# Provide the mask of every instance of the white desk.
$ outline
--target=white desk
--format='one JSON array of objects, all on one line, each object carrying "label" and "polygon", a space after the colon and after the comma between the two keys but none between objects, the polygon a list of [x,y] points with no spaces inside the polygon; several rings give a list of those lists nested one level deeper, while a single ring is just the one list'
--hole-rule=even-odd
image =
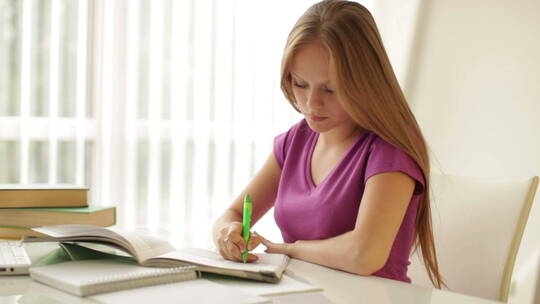
[{"label": "white desk", "polygon": [[[312,304],[333,303],[354,303],[385,304],[389,303],[412,304],[452,304],[456,303],[465,304],[471,303],[480,304],[494,304],[499,302],[458,294],[376,277],[365,277],[354,275],[298,260],[292,259],[287,269],[288,275],[299,280],[306,281],[315,286],[322,287],[324,291],[271,297],[273,303],[308,303]],[[95,302],[89,299],[76,297],[33,281],[27,276],[0,277],[0,304],[23,303],[34,303],[38,304],[47,303],[75,303],[86,304]],[[57,248],[57,244],[31,243],[26,245],[29,255],[33,261],[38,260]]]}]

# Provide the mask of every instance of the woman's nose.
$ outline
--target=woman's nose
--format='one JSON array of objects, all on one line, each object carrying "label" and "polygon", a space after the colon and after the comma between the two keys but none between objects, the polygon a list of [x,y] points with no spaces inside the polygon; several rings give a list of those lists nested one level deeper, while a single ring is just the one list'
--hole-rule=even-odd
[{"label": "woman's nose", "polygon": [[324,103],[321,94],[316,90],[311,90],[308,97],[308,105],[309,105],[314,108],[321,107],[322,107]]}]

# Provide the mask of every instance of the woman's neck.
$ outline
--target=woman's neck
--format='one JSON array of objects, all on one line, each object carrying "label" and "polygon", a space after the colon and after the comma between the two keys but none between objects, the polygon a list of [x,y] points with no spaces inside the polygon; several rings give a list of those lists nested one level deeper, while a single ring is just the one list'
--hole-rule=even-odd
[{"label": "woman's neck", "polygon": [[342,145],[343,144],[347,144],[354,140],[362,131],[361,127],[355,124],[352,125],[339,128],[335,128],[326,132],[320,133],[318,141],[318,144],[321,145],[321,148],[329,148]]}]

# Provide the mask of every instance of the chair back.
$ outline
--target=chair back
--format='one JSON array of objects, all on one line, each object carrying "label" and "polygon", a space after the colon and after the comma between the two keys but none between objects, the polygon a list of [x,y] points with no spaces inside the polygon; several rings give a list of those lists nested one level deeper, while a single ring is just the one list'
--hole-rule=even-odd
[{"label": "chair back", "polygon": [[[435,174],[431,176],[431,201],[433,231],[438,255],[439,269],[450,291],[506,302],[508,295],[513,268],[517,253],[538,184],[538,177],[511,181],[491,180]],[[412,255],[408,274],[414,284],[431,286],[419,252]]]},{"label": "chair back", "polygon": [[510,293],[509,291],[508,303],[515,304],[540,304],[540,198],[538,189],[531,209],[527,223],[519,249],[511,280]]},{"label": "chair back", "polygon": [[540,303],[540,244],[538,244],[535,250],[529,253],[521,265],[516,265],[516,268],[512,276],[511,284],[508,301],[509,304],[536,304]]}]

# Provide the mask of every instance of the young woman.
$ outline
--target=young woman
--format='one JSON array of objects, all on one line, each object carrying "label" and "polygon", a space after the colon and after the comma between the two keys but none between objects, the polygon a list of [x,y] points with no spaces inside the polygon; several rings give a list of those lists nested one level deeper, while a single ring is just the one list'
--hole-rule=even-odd
[{"label": "young woman", "polygon": [[[310,7],[298,21],[289,35],[282,62],[281,88],[292,106],[306,118],[275,138],[274,147],[264,165],[244,190],[214,224],[214,240],[222,257],[239,262],[246,245],[241,237],[243,197],[248,192],[253,200],[253,225],[273,206],[275,220],[282,233],[284,243],[274,243],[253,232],[248,248],[252,250],[261,243],[272,253],[283,253],[295,258],[361,275],[373,275],[408,282],[407,270],[413,245],[420,246],[426,267],[434,285],[439,288],[443,284],[438,268],[430,217],[429,180],[429,162],[425,140],[399,86],[384,48],[374,20],[368,10],[358,3],[339,0],[321,1]],[[258,258],[250,253],[249,262]]]}]

